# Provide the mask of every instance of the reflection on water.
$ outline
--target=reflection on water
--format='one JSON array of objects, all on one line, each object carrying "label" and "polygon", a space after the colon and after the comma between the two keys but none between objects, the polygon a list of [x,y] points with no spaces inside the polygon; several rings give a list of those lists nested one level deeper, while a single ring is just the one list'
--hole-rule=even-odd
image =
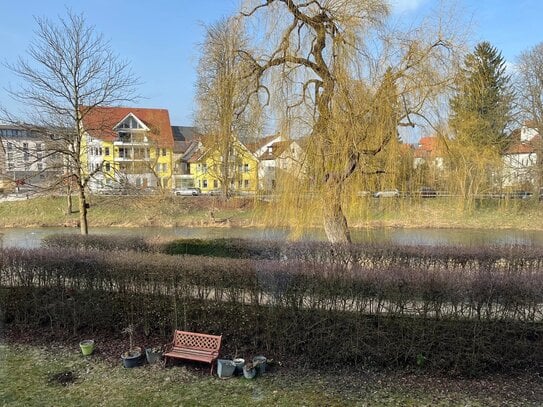
[{"label": "reflection on water", "polygon": [[[352,230],[353,242],[390,242],[402,245],[466,245],[470,246],[487,245],[508,245],[512,244],[543,245],[543,231],[497,230],[457,229],[369,229],[367,230]],[[170,238],[237,238],[267,240],[283,240],[288,238],[288,230],[282,229],[240,228],[113,228],[92,228],[89,233],[99,235],[119,235]],[[79,228],[14,228],[0,230],[0,237],[3,237],[1,244],[5,247],[15,247],[34,248],[39,246],[43,237],[51,234],[62,233],[79,234]],[[323,232],[315,229],[304,236],[305,240],[326,240]]]}]

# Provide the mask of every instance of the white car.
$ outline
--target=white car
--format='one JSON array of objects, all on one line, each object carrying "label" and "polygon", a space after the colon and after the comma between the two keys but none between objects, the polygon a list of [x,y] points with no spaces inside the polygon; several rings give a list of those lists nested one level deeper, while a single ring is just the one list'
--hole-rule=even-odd
[{"label": "white car", "polygon": [[188,187],[190,188],[184,188],[176,189],[173,191],[176,196],[197,196],[201,194],[201,190],[198,188],[192,187]]},{"label": "white car", "polygon": [[382,198],[399,197],[400,195],[399,191],[396,189],[392,189],[394,190],[390,190],[380,191],[376,192],[373,196],[376,198]]}]

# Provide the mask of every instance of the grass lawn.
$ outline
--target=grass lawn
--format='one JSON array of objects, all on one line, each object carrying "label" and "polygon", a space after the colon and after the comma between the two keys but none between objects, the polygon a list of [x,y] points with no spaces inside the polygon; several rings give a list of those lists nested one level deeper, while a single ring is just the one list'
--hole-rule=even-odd
[{"label": "grass lawn", "polygon": [[[385,373],[350,373],[340,374],[294,371],[282,368],[251,381],[238,377],[225,380],[209,376],[206,366],[200,370],[179,365],[166,368],[146,365],[135,369],[124,369],[120,363],[113,363],[99,356],[83,357],[77,350],[59,346],[52,346],[47,349],[29,345],[3,344],[0,348],[0,405],[4,406],[167,406],[171,405],[190,406],[354,406],[483,406],[504,405],[535,406],[543,404],[541,377],[531,378],[532,382],[519,378],[498,378],[481,380],[441,379],[412,374]],[[66,371],[73,375],[74,380],[63,384],[59,378],[67,377]]]},{"label": "grass lawn", "polygon": [[[236,198],[226,203],[215,197],[175,197],[167,195],[163,196],[90,196],[89,227],[123,226],[130,227],[252,226],[261,227],[294,227],[300,222],[307,227],[321,227],[321,212],[317,209],[307,212],[304,218],[294,222],[293,217],[301,214],[285,213],[273,204],[256,205],[252,198]],[[359,199],[346,206],[346,214],[351,228],[405,227],[428,228],[506,228],[530,230],[543,230],[543,204],[530,200],[526,202],[519,200],[480,202],[468,209],[464,208],[461,201],[445,198],[420,200],[402,199]],[[66,214],[67,202],[66,197],[43,196],[21,201],[0,202],[0,227],[19,227],[76,226],[79,220],[78,213]],[[74,209],[77,210],[77,198],[74,196]]]}]

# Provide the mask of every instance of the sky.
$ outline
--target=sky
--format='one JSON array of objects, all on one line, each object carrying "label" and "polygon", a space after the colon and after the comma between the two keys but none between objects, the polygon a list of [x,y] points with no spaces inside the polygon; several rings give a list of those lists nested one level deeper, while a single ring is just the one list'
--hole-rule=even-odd
[{"label": "sky", "polygon": [[[0,61],[4,63],[15,62],[18,56],[24,56],[36,26],[34,16],[54,19],[65,14],[66,7],[77,13],[84,13],[86,20],[108,39],[114,52],[123,59],[131,62],[132,69],[142,83],[138,90],[143,97],[136,105],[143,107],[168,109],[172,125],[191,125],[194,111],[194,96],[199,48],[204,36],[204,26],[235,11],[239,0],[94,0],[90,1],[74,0],[0,0]],[[470,43],[487,40],[500,51],[512,67],[520,53],[543,41],[543,24],[539,21],[543,11],[543,0],[443,0],[445,4],[455,3],[464,18],[459,23],[470,27]],[[438,0],[392,0],[392,18],[402,21],[410,21],[438,6]],[[0,104],[15,112],[20,107],[10,100],[5,90],[8,86],[17,87],[18,79],[2,64],[0,68]]]}]

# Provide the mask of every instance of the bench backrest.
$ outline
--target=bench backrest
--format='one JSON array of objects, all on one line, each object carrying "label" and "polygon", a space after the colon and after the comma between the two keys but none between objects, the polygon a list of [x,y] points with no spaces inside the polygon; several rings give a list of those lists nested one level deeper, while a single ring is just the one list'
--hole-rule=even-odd
[{"label": "bench backrest", "polygon": [[205,350],[219,350],[221,345],[222,336],[218,336],[205,334],[182,331],[176,330],[174,333],[173,343],[174,347],[188,348],[192,349]]}]

